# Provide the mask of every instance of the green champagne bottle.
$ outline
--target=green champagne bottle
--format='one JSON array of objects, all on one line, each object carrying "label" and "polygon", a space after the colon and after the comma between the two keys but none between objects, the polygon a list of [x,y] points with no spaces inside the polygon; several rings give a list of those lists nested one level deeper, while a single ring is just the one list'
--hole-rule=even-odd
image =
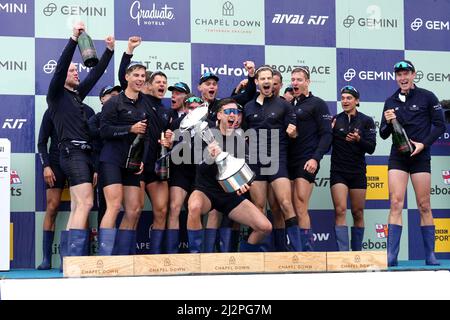
[{"label": "green champagne bottle", "polygon": [[83,62],[83,64],[87,67],[91,68],[96,66],[99,60],[96,51],[93,40],[91,38],[85,31],[81,31],[81,32],[78,38],[78,45]]},{"label": "green champagne bottle", "polygon": [[394,119],[392,120],[393,130],[392,135],[393,139],[393,143],[394,145],[401,154],[409,154],[409,155],[414,152],[415,148],[414,146],[409,139],[403,127],[397,120],[398,119]]}]

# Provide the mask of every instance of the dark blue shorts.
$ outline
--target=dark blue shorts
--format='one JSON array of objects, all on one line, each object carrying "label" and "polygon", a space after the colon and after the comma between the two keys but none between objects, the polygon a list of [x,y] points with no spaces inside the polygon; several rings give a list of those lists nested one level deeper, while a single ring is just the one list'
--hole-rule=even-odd
[{"label": "dark blue shorts", "polygon": [[195,165],[172,165],[170,168],[170,172],[169,187],[179,187],[189,193],[192,191],[193,187],[195,181],[196,169]]},{"label": "dark blue shorts", "polygon": [[63,170],[59,164],[60,163],[51,163],[50,166],[55,176],[56,180],[53,187],[50,187],[47,183],[46,185],[46,189],[64,189],[64,188],[68,179]]},{"label": "dark blue shorts", "polygon": [[210,210],[215,209],[220,212],[226,215],[230,215],[228,214],[239,205],[246,199],[242,196],[238,196],[237,193],[227,193],[223,191],[215,190],[208,189],[199,187],[195,187],[194,189],[200,191],[205,194],[210,201],[212,206]]},{"label": "dark blue shorts", "polygon": [[103,188],[110,185],[115,184],[120,184],[124,186],[131,186],[140,187],[141,175],[137,175],[131,172],[126,169],[110,163],[100,162],[100,174],[99,172],[100,179],[100,184]]},{"label": "dark blue shorts", "polygon": [[388,163],[388,170],[394,169],[404,171],[411,174],[423,172],[431,173],[431,162],[429,158],[425,157],[401,157],[403,158],[395,157],[390,157]]},{"label": "dark blue shorts", "polygon": [[144,167],[144,171],[142,175],[141,180],[145,182],[145,185],[147,185],[154,182],[160,181],[157,176],[155,172],[155,165],[154,163],[152,164],[145,164]]},{"label": "dark blue shorts", "polygon": [[298,165],[288,167],[289,176],[290,180],[294,180],[300,178],[302,178],[306,180],[310,183],[314,183],[315,181],[316,176],[319,171],[320,167],[320,163],[319,162],[318,167],[315,172],[315,173],[312,174],[305,170],[304,169],[305,163],[311,159],[306,159],[308,160],[301,160],[301,161],[296,164]]},{"label": "dark blue shorts", "polygon": [[330,174],[330,187],[334,185],[334,184],[341,183],[345,185],[350,189],[367,189],[367,177],[365,172],[363,173],[359,173],[355,174],[351,173],[345,173],[341,172],[331,171]]},{"label": "dark blue shorts", "polygon": [[80,184],[87,183],[93,183],[93,177],[94,169],[93,162],[91,152],[86,150],[74,149],[62,149],[60,155],[60,165],[63,172],[68,178],[69,184],[72,187]]},{"label": "dark blue shorts", "polygon": [[[260,164],[251,164],[249,165],[252,171],[255,172],[256,176],[255,181],[266,181],[270,183],[280,178],[289,178],[288,170],[286,161],[278,161],[266,165]],[[265,170],[271,170],[273,169],[268,169],[266,168],[276,167],[278,164],[278,168],[275,173],[269,174],[264,173]]]}]

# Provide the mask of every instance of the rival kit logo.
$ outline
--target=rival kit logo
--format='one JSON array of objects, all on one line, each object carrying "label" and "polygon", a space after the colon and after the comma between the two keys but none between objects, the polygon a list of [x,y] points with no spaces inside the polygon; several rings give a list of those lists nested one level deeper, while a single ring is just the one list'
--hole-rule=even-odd
[{"label": "rival kit logo", "polygon": [[302,25],[306,24],[307,25],[325,25],[329,18],[329,16],[316,15],[292,14],[285,14],[277,13],[273,15],[272,24],[283,24]]},{"label": "rival kit logo", "polygon": [[22,129],[23,125],[27,122],[27,119],[5,119],[4,123],[3,124],[2,129]]}]

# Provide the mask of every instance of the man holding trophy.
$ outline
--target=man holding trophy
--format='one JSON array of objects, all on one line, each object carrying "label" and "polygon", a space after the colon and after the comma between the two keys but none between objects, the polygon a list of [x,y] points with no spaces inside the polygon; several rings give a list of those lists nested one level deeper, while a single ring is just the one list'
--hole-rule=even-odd
[{"label": "man holding trophy", "polygon": [[[187,225],[190,253],[197,253],[202,252],[202,231],[201,215],[206,214],[211,210],[215,209],[226,215],[233,221],[250,226],[253,231],[246,242],[241,243],[241,251],[253,252],[260,251],[259,245],[266,235],[270,234],[272,227],[270,222],[254,204],[241,196],[250,189],[251,178],[246,180],[240,178],[254,175],[245,163],[241,170],[243,171],[234,173],[242,176],[231,182],[226,180],[218,181],[221,172],[231,170],[232,165],[224,160],[228,153],[239,158],[229,158],[238,162],[243,158],[248,158],[248,151],[244,138],[237,133],[236,124],[241,122],[243,108],[232,99],[225,99],[220,101],[217,114],[219,143],[216,141],[207,127],[201,132],[203,138],[208,144],[208,158],[202,163],[198,165],[194,190],[189,199],[188,206],[189,211]],[[231,183],[239,181],[248,183]],[[237,188],[239,189],[233,192]]]}]

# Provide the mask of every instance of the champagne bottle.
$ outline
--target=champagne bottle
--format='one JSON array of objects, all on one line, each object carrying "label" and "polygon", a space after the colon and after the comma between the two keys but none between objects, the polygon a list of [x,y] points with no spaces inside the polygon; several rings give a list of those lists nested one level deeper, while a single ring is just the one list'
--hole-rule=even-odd
[{"label": "champagne bottle", "polygon": [[[167,156],[168,151],[166,147],[162,145],[161,146],[161,151],[159,159],[156,163],[155,166],[155,171],[157,176],[160,181],[165,181],[169,179],[169,156]],[[161,142],[164,138],[164,132],[162,132],[161,135]]]},{"label": "champagne bottle", "polygon": [[414,152],[415,148],[414,146],[409,139],[403,127],[397,120],[398,119],[394,119],[392,120],[393,130],[392,136],[393,138],[393,143],[394,145],[401,154],[410,154]]},{"label": "champagne bottle", "polygon": [[97,64],[99,60],[96,51],[93,40],[91,38],[85,31],[82,31],[79,36],[78,39],[78,45],[83,62],[83,64],[87,67],[95,67]]},{"label": "champagne bottle", "polygon": [[137,134],[137,135],[130,146],[126,162],[126,169],[132,172],[139,172],[143,156],[144,150],[144,135],[142,134]]}]

